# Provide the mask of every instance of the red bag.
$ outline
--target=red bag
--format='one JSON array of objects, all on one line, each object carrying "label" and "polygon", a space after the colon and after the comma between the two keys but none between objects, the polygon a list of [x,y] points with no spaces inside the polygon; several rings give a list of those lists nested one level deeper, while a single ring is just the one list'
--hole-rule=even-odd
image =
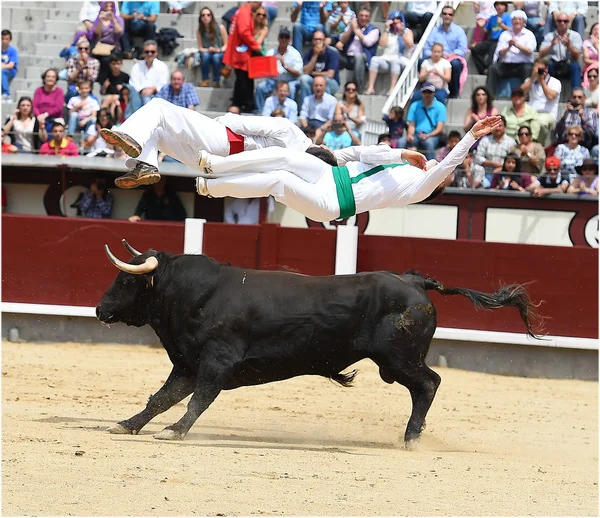
[{"label": "red bag", "polygon": [[250,79],[254,79],[266,77],[278,77],[277,62],[277,58],[274,56],[258,56],[256,57],[250,57],[248,65],[248,75]]}]

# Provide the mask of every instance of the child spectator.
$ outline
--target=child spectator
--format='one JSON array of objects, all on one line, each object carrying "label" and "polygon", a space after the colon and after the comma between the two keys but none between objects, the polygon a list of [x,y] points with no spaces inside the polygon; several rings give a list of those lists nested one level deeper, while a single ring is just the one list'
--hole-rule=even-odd
[{"label": "child spectator", "polygon": [[449,132],[448,137],[447,145],[439,149],[439,150],[436,156],[436,161],[440,162],[444,159],[453,148],[457,145],[461,138],[461,134],[457,131],[454,130]]},{"label": "child spectator", "polygon": [[111,129],[115,123],[106,107],[99,111],[97,120],[95,124],[89,126],[86,133],[86,139],[83,146],[90,151],[87,156],[103,156],[103,157],[114,154],[114,149],[105,142],[100,133],[101,129],[106,128]]},{"label": "child spectator", "polygon": [[54,120],[54,125],[52,131],[52,139],[42,145],[40,151],[40,155],[52,155],[73,156],[77,156],[79,153],[77,146],[72,142],[65,138],[65,124],[64,119],[60,118]]},{"label": "child spectator", "polygon": [[69,112],[68,134],[73,137],[78,130],[87,131],[89,126],[95,124],[97,113],[100,109],[98,101],[90,96],[92,87],[91,82],[87,80],[83,80],[78,84],[79,95],[71,98],[67,105]]},{"label": "child spectator", "polygon": [[61,88],[57,86],[58,76],[58,71],[55,69],[48,69],[42,75],[43,85],[35,90],[33,98],[33,111],[40,124],[41,129],[44,125],[47,132],[51,132],[54,119],[62,117],[64,105],[64,93]]},{"label": "child spectator", "polygon": [[45,142],[48,137],[45,129],[40,129],[40,123],[33,114],[32,101],[30,97],[20,97],[18,104],[11,117],[8,118],[3,128],[6,133],[11,136],[11,143],[15,145],[20,152],[25,153],[32,153],[39,149],[40,145],[40,141]]},{"label": "child spectator", "polygon": [[491,184],[491,189],[506,190],[520,190],[519,187],[522,187],[522,183],[520,174],[517,174],[521,171],[520,160],[516,154],[510,153],[505,157],[501,173],[494,173]]},{"label": "child spectator", "polygon": [[120,120],[123,114],[120,108],[120,93],[124,86],[129,83],[130,78],[128,74],[122,71],[122,57],[118,54],[113,54],[109,60],[109,73],[98,78],[101,85],[101,93],[105,96],[102,102],[101,108],[107,108],[109,111],[113,120]]},{"label": "child spectator", "polygon": [[18,52],[16,48],[10,45],[12,38],[12,32],[6,29],[1,31],[2,67],[2,96],[3,100],[10,100],[10,83],[17,73],[18,69]]},{"label": "child spectator", "polygon": [[[476,66],[477,70],[480,75],[486,75],[487,71],[491,65],[492,61],[499,38],[502,32],[511,28],[512,24],[510,16],[507,12],[509,2],[497,1],[493,5],[496,12],[489,17],[485,23],[483,30],[485,37],[480,41],[472,45],[471,49],[471,53]],[[478,15],[477,21],[478,25],[481,19]]]},{"label": "child spectator", "polygon": [[[434,43],[431,49],[431,53],[430,57],[422,62],[419,74],[419,80],[421,84],[428,83],[435,87],[435,98],[439,101],[445,104],[449,94],[449,88],[448,84],[451,80],[452,68],[451,63],[442,57],[444,46],[440,43]],[[422,99],[420,89],[416,88],[412,100],[417,101]]]},{"label": "child spectator", "polygon": [[335,45],[339,40],[340,35],[345,31],[347,27],[356,16],[355,12],[349,7],[350,2],[346,1],[342,1],[336,3],[326,22],[326,26],[327,34],[331,37],[326,40],[326,44],[335,46]]},{"label": "child spectator", "polygon": [[409,127],[404,119],[404,112],[402,108],[397,106],[391,108],[390,113],[386,115],[383,115],[382,120],[387,124],[389,133],[391,138],[391,147],[397,148],[398,142],[404,135],[404,131]]}]

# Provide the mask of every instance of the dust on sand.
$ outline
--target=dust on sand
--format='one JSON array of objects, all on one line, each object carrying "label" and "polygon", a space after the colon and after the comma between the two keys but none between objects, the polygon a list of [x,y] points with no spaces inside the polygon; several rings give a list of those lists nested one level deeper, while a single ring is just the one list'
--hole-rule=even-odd
[{"label": "dust on sand", "polygon": [[319,377],[304,377],[272,384],[223,392],[199,419],[183,442],[159,442],[151,436],[183,415],[186,401],[154,419],[137,437],[106,434],[105,428],[142,410],[148,396],[159,388],[171,369],[164,350],[143,346],[59,344],[17,344],[3,343],[3,382],[2,511],[4,515],[386,515],[596,515],[598,511],[598,384],[591,382],[516,378],[437,368],[443,380],[427,420],[427,428],[418,447],[407,452],[401,441],[411,408],[409,393],[404,387],[382,383],[372,362],[360,362],[355,387],[345,389]]}]

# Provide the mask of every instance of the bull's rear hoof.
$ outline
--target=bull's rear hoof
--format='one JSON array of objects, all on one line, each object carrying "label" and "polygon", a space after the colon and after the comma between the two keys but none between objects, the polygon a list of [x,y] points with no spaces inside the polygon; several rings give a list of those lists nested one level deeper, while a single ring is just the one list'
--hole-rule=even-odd
[{"label": "bull's rear hoof", "polygon": [[406,451],[407,450],[412,450],[416,449],[416,448],[420,442],[420,436],[416,436],[409,439],[405,439],[404,443]]},{"label": "bull's rear hoof", "polygon": [[118,423],[108,428],[107,429],[106,431],[112,434],[133,434],[134,432]]},{"label": "bull's rear hoof", "polygon": [[160,440],[183,440],[184,436],[180,433],[168,428],[165,428],[160,432],[154,435],[154,438]]}]

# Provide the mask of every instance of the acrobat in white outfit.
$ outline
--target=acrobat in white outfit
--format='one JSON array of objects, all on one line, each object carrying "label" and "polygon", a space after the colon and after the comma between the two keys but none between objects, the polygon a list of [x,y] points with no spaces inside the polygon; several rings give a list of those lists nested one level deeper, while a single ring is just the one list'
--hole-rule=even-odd
[{"label": "acrobat in white outfit", "polygon": [[477,139],[491,132],[500,121],[499,115],[479,120],[448,155],[445,159],[425,171],[407,163],[399,164],[391,162],[398,156],[378,146],[359,147],[354,151],[359,161],[352,161],[343,166],[333,167],[308,154],[277,148],[272,148],[246,152],[224,158],[203,153],[200,164],[205,170],[205,174],[197,179],[198,194],[216,197],[254,198],[272,195],[279,202],[301,213],[312,220],[324,222],[394,205],[409,205],[425,200],[435,191],[455,168],[462,163],[469,150]]},{"label": "acrobat in white outfit", "polygon": [[260,116],[242,116],[230,113],[213,119],[192,110],[174,105],[160,98],[155,98],[134,113],[117,129],[103,129],[101,133],[105,141],[111,145],[120,147],[131,157],[125,163],[132,170],[127,174],[116,179],[115,183],[122,188],[131,188],[154,183],[160,179],[158,171],[158,152],[160,151],[193,168],[198,168],[198,152],[203,149],[215,155],[224,156],[250,150],[277,146],[298,151],[304,151],[313,144],[300,128],[285,118],[267,118]]}]

